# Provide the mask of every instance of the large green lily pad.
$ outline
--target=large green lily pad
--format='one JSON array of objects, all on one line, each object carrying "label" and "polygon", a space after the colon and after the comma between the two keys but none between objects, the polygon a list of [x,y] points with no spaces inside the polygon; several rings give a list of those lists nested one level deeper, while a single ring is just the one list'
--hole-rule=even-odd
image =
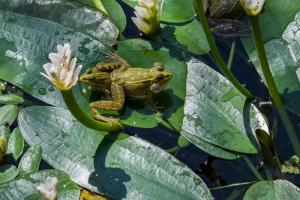
[{"label": "large green lily pad", "polygon": [[88,129],[76,121],[70,113],[66,109],[43,106],[32,106],[21,110],[18,120],[20,129],[26,141],[31,145],[39,144],[41,146],[43,159],[55,168],[63,171],[69,174],[72,180],[80,185],[89,189],[106,195],[116,199],[206,199],[212,199],[210,192],[202,180],[191,170],[184,164],[175,159],[175,158],[159,148],[143,140],[125,135],[117,137],[113,137],[105,138],[95,130]]}]

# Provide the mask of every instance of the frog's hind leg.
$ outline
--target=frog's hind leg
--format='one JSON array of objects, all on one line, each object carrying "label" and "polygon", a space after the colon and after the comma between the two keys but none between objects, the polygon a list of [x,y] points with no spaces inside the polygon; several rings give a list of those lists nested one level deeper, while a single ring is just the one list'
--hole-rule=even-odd
[{"label": "frog's hind leg", "polygon": [[109,60],[113,62],[117,62],[125,66],[129,66],[128,67],[130,66],[125,59],[124,59],[118,55],[112,52],[103,52]]},{"label": "frog's hind leg", "polygon": [[112,100],[106,100],[98,101],[90,103],[90,107],[92,111],[92,113],[95,119],[102,121],[104,121],[110,123],[119,121],[119,119],[111,118],[112,117],[107,117],[100,115],[97,111],[97,109],[108,110],[113,111],[117,111],[122,110],[125,100],[125,94],[123,86],[119,85],[115,83],[112,83],[111,88]]}]

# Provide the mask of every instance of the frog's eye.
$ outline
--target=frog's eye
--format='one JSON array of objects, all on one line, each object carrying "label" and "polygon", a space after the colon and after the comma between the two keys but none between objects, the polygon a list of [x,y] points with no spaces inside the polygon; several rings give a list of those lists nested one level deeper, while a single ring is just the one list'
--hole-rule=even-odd
[{"label": "frog's eye", "polygon": [[154,62],[154,67],[159,71],[164,71],[164,68],[161,63],[157,62],[155,64]]}]

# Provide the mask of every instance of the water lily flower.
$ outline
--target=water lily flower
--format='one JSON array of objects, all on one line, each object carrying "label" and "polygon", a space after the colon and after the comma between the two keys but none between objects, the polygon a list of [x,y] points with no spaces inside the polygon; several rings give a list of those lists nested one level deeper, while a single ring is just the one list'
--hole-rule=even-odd
[{"label": "water lily flower", "polygon": [[39,192],[43,199],[48,200],[55,200],[57,197],[57,191],[58,179],[55,177],[47,177],[44,183],[40,184],[37,188],[38,192]]},{"label": "water lily flower", "polygon": [[148,35],[152,35],[159,31],[160,27],[160,20],[158,12],[158,1],[156,0],[138,0],[138,5],[140,6],[135,6],[135,10],[134,12],[136,16],[131,18],[134,23],[144,34]]},{"label": "water lily flower", "polygon": [[70,45],[71,44],[67,43],[63,45],[65,46],[57,45],[57,53],[50,53],[49,56],[51,63],[47,63],[43,65],[43,67],[46,73],[40,73],[49,80],[60,90],[67,91],[65,90],[70,90],[78,81],[78,77],[80,72],[82,68],[81,64],[75,69],[77,58],[75,58],[71,59],[71,52]]},{"label": "water lily flower", "polygon": [[240,3],[241,5],[244,9],[247,14],[247,15],[254,16],[258,15],[261,11],[265,2],[265,0],[240,0]]}]

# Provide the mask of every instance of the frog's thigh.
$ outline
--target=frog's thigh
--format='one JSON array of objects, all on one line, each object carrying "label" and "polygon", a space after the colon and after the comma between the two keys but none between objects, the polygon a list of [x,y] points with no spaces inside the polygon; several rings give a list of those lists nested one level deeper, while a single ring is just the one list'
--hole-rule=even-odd
[{"label": "frog's thigh", "polygon": [[95,102],[90,103],[90,107],[93,108],[98,108],[104,110],[111,110],[118,111],[122,109],[124,105],[125,99],[125,94],[123,86],[119,85],[115,83],[112,83],[111,88],[111,90],[112,100],[95,101]]}]

